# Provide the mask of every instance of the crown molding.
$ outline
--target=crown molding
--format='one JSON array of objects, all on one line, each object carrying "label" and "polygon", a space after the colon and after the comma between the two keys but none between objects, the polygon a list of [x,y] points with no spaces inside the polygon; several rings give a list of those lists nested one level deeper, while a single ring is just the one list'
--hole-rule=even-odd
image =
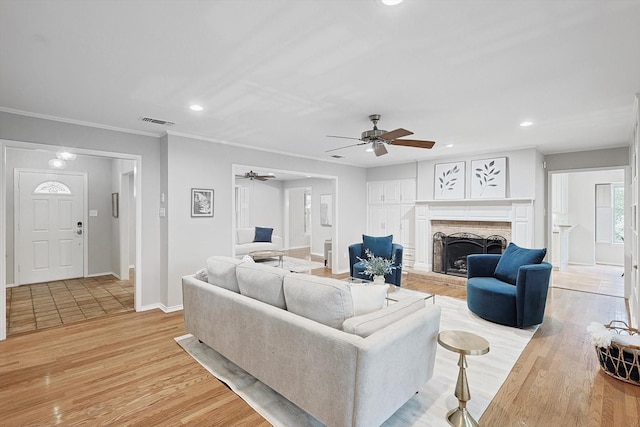
[{"label": "crown molding", "polygon": [[157,138],[162,137],[162,132],[155,133],[151,132],[140,131],[112,126],[90,122],[43,114],[19,110],[0,106],[0,112],[4,112],[19,115],[60,122],[84,126],[102,129],[105,130],[121,132]]}]

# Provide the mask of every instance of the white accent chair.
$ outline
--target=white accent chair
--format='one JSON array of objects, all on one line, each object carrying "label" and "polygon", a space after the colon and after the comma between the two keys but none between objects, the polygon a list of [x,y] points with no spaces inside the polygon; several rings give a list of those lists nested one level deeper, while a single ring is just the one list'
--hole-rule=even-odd
[{"label": "white accent chair", "polygon": [[281,236],[272,235],[272,242],[254,242],[255,234],[255,227],[248,228],[241,228],[237,229],[236,235],[235,256],[238,257],[246,255],[250,252],[266,250],[282,250],[283,246],[283,240]]}]

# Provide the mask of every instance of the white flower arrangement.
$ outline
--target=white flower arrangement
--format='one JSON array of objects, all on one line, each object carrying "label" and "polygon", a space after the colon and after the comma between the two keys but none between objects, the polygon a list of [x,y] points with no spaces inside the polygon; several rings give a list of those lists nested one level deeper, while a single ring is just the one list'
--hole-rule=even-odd
[{"label": "white flower arrangement", "polygon": [[383,276],[389,274],[397,267],[393,265],[395,260],[395,256],[390,259],[375,256],[369,249],[365,250],[366,259],[364,259],[357,257],[360,261],[362,261],[365,267],[364,274],[372,276]]}]

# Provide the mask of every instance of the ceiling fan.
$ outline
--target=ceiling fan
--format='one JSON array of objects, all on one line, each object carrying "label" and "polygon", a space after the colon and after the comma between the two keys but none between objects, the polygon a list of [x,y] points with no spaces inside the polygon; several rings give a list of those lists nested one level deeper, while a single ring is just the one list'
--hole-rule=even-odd
[{"label": "ceiling fan", "polygon": [[326,137],[358,140],[362,142],[325,151],[330,152],[350,147],[372,143],[372,148],[376,156],[387,154],[387,150],[385,144],[400,146],[404,146],[429,149],[433,147],[436,142],[430,141],[407,139],[397,139],[414,133],[402,128],[391,131],[382,130],[377,128],[377,124],[380,119],[381,115],[377,114],[373,114],[368,116],[373,124],[373,129],[362,132],[361,137],[359,138],[348,137],[329,135]]},{"label": "ceiling fan", "polygon": [[236,175],[237,178],[254,180],[265,181],[269,179],[276,178],[275,175],[271,174],[265,175],[260,175],[255,172],[251,170],[251,171],[245,173],[241,175]]}]

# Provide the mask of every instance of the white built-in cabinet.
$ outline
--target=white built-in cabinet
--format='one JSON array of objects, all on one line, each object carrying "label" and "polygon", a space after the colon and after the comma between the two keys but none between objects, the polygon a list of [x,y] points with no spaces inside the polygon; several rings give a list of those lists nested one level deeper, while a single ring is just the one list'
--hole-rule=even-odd
[{"label": "white built-in cabinet", "polygon": [[568,174],[564,173],[560,174],[552,174],[552,213],[559,214],[566,214],[568,211]]},{"label": "white built-in cabinet", "polygon": [[399,180],[379,181],[367,182],[368,210],[367,234],[374,236],[380,236],[393,235],[393,242],[403,245],[403,266],[410,268],[415,264],[415,212],[416,184],[415,179],[403,179]]}]

